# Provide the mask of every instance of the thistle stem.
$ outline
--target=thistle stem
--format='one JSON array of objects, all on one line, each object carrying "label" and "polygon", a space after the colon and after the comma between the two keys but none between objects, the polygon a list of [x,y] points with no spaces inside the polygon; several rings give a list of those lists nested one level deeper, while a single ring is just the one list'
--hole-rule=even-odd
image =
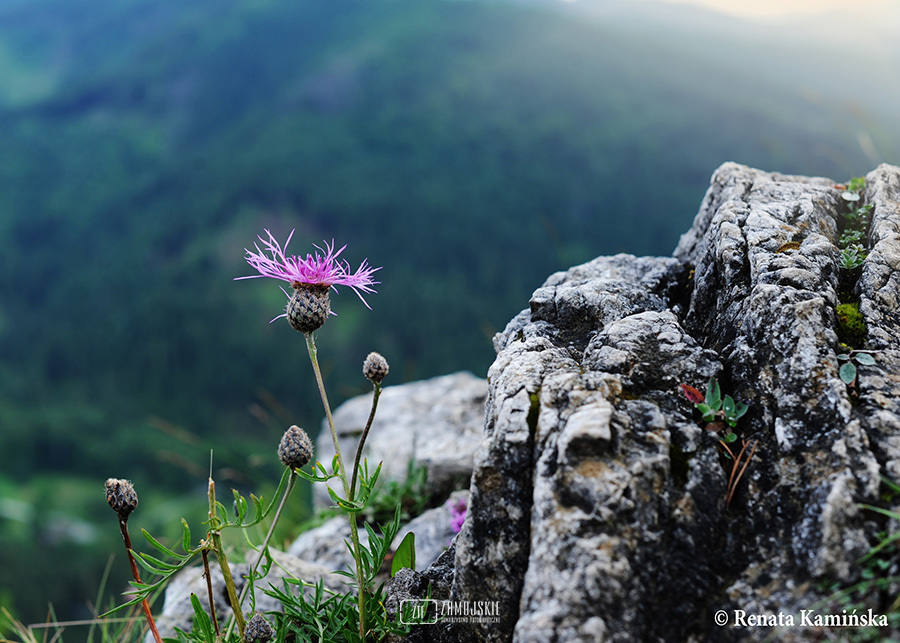
[{"label": "thistle stem", "polygon": [[339,471],[339,475],[344,487],[345,496],[349,499],[351,498],[351,492],[347,480],[346,474],[339,442],[319,365],[317,358],[317,350],[313,332],[308,333],[304,333],[306,340],[308,351],[328,423],[338,461]]},{"label": "thistle stem", "polygon": [[[120,519],[119,524],[124,543],[134,579],[138,583],[142,583],[139,572],[132,550],[132,545],[127,526],[127,519]],[[148,601],[145,598],[141,603],[142,609],[156,643],[163,643],[155,623],[150,610]]]},{"label": "thistle stem", "polygon": [[[339,475],[342,482],[346,498],[352,502],[354,497],[353,490],[348,481],[337,434],[317,358],[317,351],[313,332],[304,333],[311,362],[327,419],[338,463]],[[359,619],[359,630],[361,642],[365,643],[365,583],[361,561],[360,546],[356,512],[351,512],[349,516],[351,539],[355,562],[358,591]],[[354,469],[354,481],[356,473]]]},{"label": "thistle stem", "polygon": [[356,484],[360,461],[364,446],[375,416],[382,388],[380,382],[373,383],[374,390],[372,407],[368,419],[357,448],[354,465],[352,473],[352,481],[350,487],[353,494],[355,494],[356,488]]},{"label": "thistle stem", "polygon": [[210,526],[209,535],[212,542],[213,549],[220,566],[237,627],[242,636],[245,628],[245,623],[241,608],[241,604],[238,598],[233,578],[222,541],[220,532],[218,528],[219,520],[216,512],[215,491],[214,481],[210,477],[208,489]]},{"label": "thistle stem", "polygon": [[217,639],[219,639],[221,635],[215,608],[213,590],[208,558],[208,550],[204,548],[201,553],[204,571],[204,575],[207,583],[208,599],[211,619],[214,626]]},{"label": "thistle stem", "polygon": [[[297,478],[295,470],[291,470],[288,485],[277,508],[271,525],[260,548],[255,561],[249,569],[248,580],[241,592],[239,598],[239,604],[243,604],[244,599],[249,591],[250,585],[253,581],[254,574],[260,563],[268,546],[287,500],[291,493]],[[226,641],[231,634],[234,623],[233,620],[226,633]]]}]

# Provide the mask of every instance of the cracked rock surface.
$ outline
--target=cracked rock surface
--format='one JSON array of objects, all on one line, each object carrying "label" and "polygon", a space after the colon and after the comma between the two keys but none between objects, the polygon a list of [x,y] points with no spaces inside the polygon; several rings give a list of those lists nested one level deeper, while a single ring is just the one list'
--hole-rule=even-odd
[{"label": "cracked rock surface", "polygon": [[[831,179],[776,175],[728,162],[717,170],[691,229],[669,258],[603,257],[551,276],[495,341],[497,357],[489,372],[484,436],[471,479],[468,517],[456,541],[454,569],[444,572],[454,600],[499,602],[499,617],[431,629],[431,640],[547,642],[568,641],[805,640],[840,635],[840,630],[801,624],[800,611],[825,605],[834,586],[848,586],[860,579],[860,559],[877,540],[876,532],[899,528],[859,505],[879,503],[880,476],[900,481],[900,168],[882,165],[867,176],[865,200],[874,206],[865,262],[853,291],[867,327],[864,348],[876,351],[876,364],[861,366],[854,391],[838,376],[840,344],[836,305],[840,302],[839,233],[844,204]],[[703,390],[713,376],[728,394],[751,405],[735,431],[756,449],[730,503],[725,501],[731,470],[715,432],[707,430],[678,386],[683,383]],[[795,627],[719,627],[712,619],[716,611],[795,615]],[[879,629],[879,636],[898,635],[891,627]]]}]

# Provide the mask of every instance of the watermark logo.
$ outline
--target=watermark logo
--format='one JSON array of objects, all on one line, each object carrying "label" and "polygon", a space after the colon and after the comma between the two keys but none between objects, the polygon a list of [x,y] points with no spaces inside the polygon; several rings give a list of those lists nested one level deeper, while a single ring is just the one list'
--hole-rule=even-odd
[{"label": "watermark logo", "polygon": [[441,623],[451,623],[482,624],[499,623],[501,610],[499,601],[459,601],[428,599],[408,599],[400,602],[400,622],[407,625],[425,625]]}]

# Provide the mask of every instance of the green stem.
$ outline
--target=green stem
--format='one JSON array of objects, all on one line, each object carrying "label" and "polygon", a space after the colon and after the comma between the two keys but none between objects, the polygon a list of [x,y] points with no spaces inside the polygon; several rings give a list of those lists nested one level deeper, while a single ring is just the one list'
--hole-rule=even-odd
[{"label": "green stem", "polygon": [[373,383],[374,391],[372,407],[365,427],[357,448],[354,465],[352,473],[352,481],[350,487],[355,495],[357,477],[362,451],[375,416],[382,388],[380,383]]},{"label": "green stem", "polygon": [[313,333],[304,333],[310,358],[323,405],[326,414],[333,443],[338,460],[340,478],[344,487],[345,496],[351,500],[351,494],[348,484],[340,446],[326,392],[317,357],[317,351]]},{"label": "green stem", "polygon": [[[304,333],[311,362],[327,419],[338,462],[339,476],[343,485],[346,498],[352,502],[354,496],[352,488],[348,483],[346,472],[334,423],[324,384],[317,358],[317,351],[314,338],[314,333]],[[351,538],[355,562],[358,590],[359,612],[359,630],[361,642],[365,643],[365,581],[363,575],[356,512],[351,512],[349,516],[351,531]]]},{"label": "green stem", "polygon": [[221,535],[218,528],[219,520],[216,512],[215,491],[214,481],[210,477],[208,490],[209,504],[210,528],[209,533],[215,554],[220,566],[234,616],[239,632],[243,635],[245,623],[234,582],[221,539]]},{"label": "green stem", "polygon": [[[283,495],[275,514],[271,525],[260,548],[256,559],[249,569],[248,580],[241,592],[238,600],[239,604],[242,604],[248,593],[256,571],[272,538],[274,531],[287,500],[291,493],[297,478],[296,472],[292,469],[290,475],[287,487]],[[233,620],[226,633],[225,640],[228,640],[233,630],[234,622]]]}]

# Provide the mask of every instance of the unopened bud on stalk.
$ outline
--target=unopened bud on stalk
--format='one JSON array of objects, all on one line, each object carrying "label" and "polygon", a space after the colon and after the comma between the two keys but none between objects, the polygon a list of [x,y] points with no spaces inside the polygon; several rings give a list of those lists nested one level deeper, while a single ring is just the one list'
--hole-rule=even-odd
[{"label": "unopened bud on stalk", "polygon": [[245,643],[267,643],[275,637],[275,632],[272,627],[260,612],[256,612],[246,625],[243,635],[243,639]]},{"label": "unopened bud on stalk", "polygon": [[107,501],[111,507],[117,514],[121,521],[127,521],[129,515],[138,506],[138,497],[131,482],[127,480],[110,478],[105,482]]},{"label": "unopened bud on stalk", "polygon": [[313,454],[313,446],[309,437],[305,431],[294,424],[284,434],[281,440],[278,450],[278,454],[280,459],[285,466],[292,469],[301,468],[311,461]]},{"label": "unopened bud on stalk", "polygon": [[389,365],[385,358],[380,354],[376,352],[371,352],[364,361],[363,370],[365,377],[374,383],[380,383],[386,377],[389,372]]}]

